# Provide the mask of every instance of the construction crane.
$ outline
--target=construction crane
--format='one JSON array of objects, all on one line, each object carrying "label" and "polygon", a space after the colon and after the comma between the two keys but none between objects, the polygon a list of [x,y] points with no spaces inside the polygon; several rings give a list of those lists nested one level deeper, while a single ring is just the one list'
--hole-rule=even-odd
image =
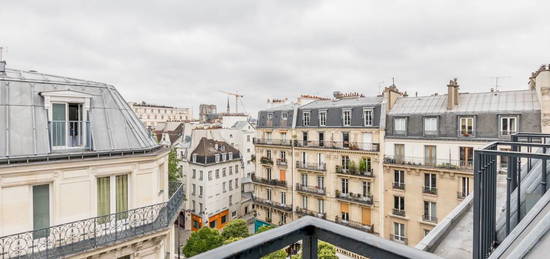
[{"label": "construction crane", "polygon": [[239,98],[243,98],[245,96],[235,93],[233,93],[220,90],[219,92],[223,93],[228,95],[235,96],[235,112],[238,113],[238,104]]}]

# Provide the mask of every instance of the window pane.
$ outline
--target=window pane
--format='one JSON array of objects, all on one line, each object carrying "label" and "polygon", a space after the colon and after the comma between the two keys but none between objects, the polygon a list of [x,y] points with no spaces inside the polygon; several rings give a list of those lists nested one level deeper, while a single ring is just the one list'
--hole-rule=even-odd
[{"label": "window pane", "polygon": [[102,216],[110,214],[110,178],[108,177],[100,177],[102,178],[97,178],[97,207],[98,209],[97,214],[98,216]]},{"label": "window pane", "polygon": [[[44,185],[33,186],[33,230],[39,230],[44,228],[48,228],[50,224],[50,215],[49,192],[49,185]],[[44,237],[48,235],[48,231],[42,231],[34,233],[34,238],[39,238]]]}]

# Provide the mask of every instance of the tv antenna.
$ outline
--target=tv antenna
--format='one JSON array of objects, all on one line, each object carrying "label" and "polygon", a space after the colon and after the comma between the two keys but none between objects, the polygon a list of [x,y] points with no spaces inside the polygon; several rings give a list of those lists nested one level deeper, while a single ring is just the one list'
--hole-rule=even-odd
[{"label": "tv antenna", "polygon": [[511,77],[509,76],[494,76],[490,77],[495,79],[495,86],[494,90],[497,91],[500,86],[499,83],[500,79],[509,78]]}]

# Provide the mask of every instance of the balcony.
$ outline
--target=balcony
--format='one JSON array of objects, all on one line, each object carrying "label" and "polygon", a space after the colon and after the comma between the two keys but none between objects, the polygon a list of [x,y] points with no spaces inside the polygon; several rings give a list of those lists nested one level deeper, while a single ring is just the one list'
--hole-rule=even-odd
[{"label": "balcony", "polygon": [[274,208],[285,211],[292,211],[292,207],[290,205],[284,204],[274,201],[261,198],[254,196],[252,196],[252,199],[255,203]]},{"label": "balcony", "polygon": [[375,177],[372,169],[373,168],[361,170],[353,167],[349,168],[342,168],[342,166],[338,165],[336,165],[335,169],[337,174],[344,174],[354,176],[359,176],[372,178]]},{"label": "balcony", "polygon": [[422,221],[432,223],[437,224],[437,218],[436,216],[428,215],[423,215],[422,217]]},{"label": "balcony", "polygon": [[269,179],[257,177],[253,173],[251,176],[253,182],[262,184],[276,186],[283,187],[287,187],[287,185],[286,181],[279,180],[275,179]]},{"label": "balcony", "polygon": [[287,146],[291,146],[292,143],[291,140],[281,139],[270,139],[258,138],[254,138],[253,141],[254,144],[259,145],[270,145]]},{"label": "balcony", "polygon": [[301,169],[313,171],[324,172],[326,171],[326,163],[308,163],[301,161],[296,161],[296,168]]},{"label": "balcony", "polygon": [[53,151],[54,150],[79,149],[90,150],[92,149],[92,141],[90,127],[91,125],[89,121],[48,121],[48,126],[50,137],[50,145]]},{"label": "balcony", "polygon": [[335,218],[335,222],[342,225],[356,229],[369,233],[374,233],[374,229],[372,224],[362,224],[364,223],[348,220],[344,220],[337,216]]},{"label": "balcony", "polygon": [[395,209],[396,208],[392,209],[392,214],[396,216],[405,217],[406,215],[405,210]]},{"label": "balcony", "polygon": [[288,167],[288,162],[287,160],[277,159],[276,161],[276,165],[282,168],[284,168]]},{"label": "balcony", "polygon": [[[277,228],[272,229],[200,254],[195,257],[196,259],[217,258],[260,258],[274,251],[284,248],[297,242],[301,242],[302,246],[302,258],[318,258],[318,241],[321,240],[329,243],[335,246],[367,258],[419,258],[430,259],[441,258],[433,254],[387,240],[386,239],[332,222],[314,217],[306,216]],[[406,238],[399,237],[400,240],[404,239],[406,243]]]},{"label": "balcony", "polygon": [[312,216],[323,219],[326,219],[326,213],[324,212],[318,212],[302,208],[298,207],[296,207],[296,213],[303,216]]},{"label": "balcony", "polygon": [[356,203],[358,203],[366,205],[372,205],[373,203],[373,199],[372,195],[368,195],[364,196],[360,194],[348,193],[341,193],[338,189],[336,192],[336,198]]},{"label": "balcony", "polygon": [[325,148],[323,149],[337,149],[354,150],[372,152],[379,152],[379,143],[363,142],[347,142],[325,141],[311,141],[295,140],[295,146],[298,147]]},{"label": "balcony", "polygon": [[260,163],[264,165],[272,165],[274,164],[272,159],[267,157],[261,157],[260,159]]},{"label": "balcony", "polygon": [[423,193],[437,195],[437,188],[435,187],[428,186],[424,186],[422,189]]},{"label": "balcony", "polygon": [[97,249],[114,245],[145,235],[169,229],[177,217],[182,206],[184,199],[182,184],[178,182],[171,182],[169,186],[171,197],[169,201],[112,214],[75,221],[46,228],[0,237],[0,248],[2,258],[53,258],[68,257],[72,255],[93,249]]},{"label": "balcony", "polygon": [[404,236],[397,235],[393,234],[391,234],[390,237],[391,240],[402,244],[407,245],[408,243],[408,239]]},{"label": "balcony", "polygon": [[405,185],[404,183],[394,182],[392,184],[392,188],[395,189],[401,190],[405,190]]},{"label": "balcony", "polygon": [[409,166],[422,167],[442,169],[463,170],[473,170],[473,165],[472,161],[457,160],[445,159],[426,159],[423,157],[404,157],[388,156],[384,156],[384,163],[387,164],[404,165]]},{"label": "balcony", "polygon": [[304,192],[316,195],[326,195],[326,190],[323,186],[323,188],[315,186],[308,186],[297,183],[296,185],[296,189],[297,191]]}]

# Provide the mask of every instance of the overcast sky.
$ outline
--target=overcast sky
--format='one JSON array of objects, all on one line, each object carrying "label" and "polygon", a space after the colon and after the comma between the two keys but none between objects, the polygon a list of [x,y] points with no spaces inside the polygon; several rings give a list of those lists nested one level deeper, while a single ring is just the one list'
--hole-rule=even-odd
[{"label": "overcast sky", "polygon": [[300,94],[331,95],[334,90],[360,92],[370,96],[379,94],[383,86],[389,85],[394,77],[398,88],[409,93],[423,95],[446,91],[446,83],[456,76],[463,92],[488,91],[495,86],[495,76],[501,76],[500,89],[526,89],[529,74],[544,63],[550,63],[550,1],[378,1],[296,1],[227,0],[169,1],[78,1],[74,0],[50,1],[2,0],[0,4],[0,46],[8,47],[4,54],[9,67],[106,82],[115,85],[128,101],[144,100],[148,102],[193,108],[196,116],[201,103],[217,104],[220,111],[225,109],[227,96],[217,91],[222,90],[242,93],[245,110],[255,116],[269,98],[294,98]]}]

